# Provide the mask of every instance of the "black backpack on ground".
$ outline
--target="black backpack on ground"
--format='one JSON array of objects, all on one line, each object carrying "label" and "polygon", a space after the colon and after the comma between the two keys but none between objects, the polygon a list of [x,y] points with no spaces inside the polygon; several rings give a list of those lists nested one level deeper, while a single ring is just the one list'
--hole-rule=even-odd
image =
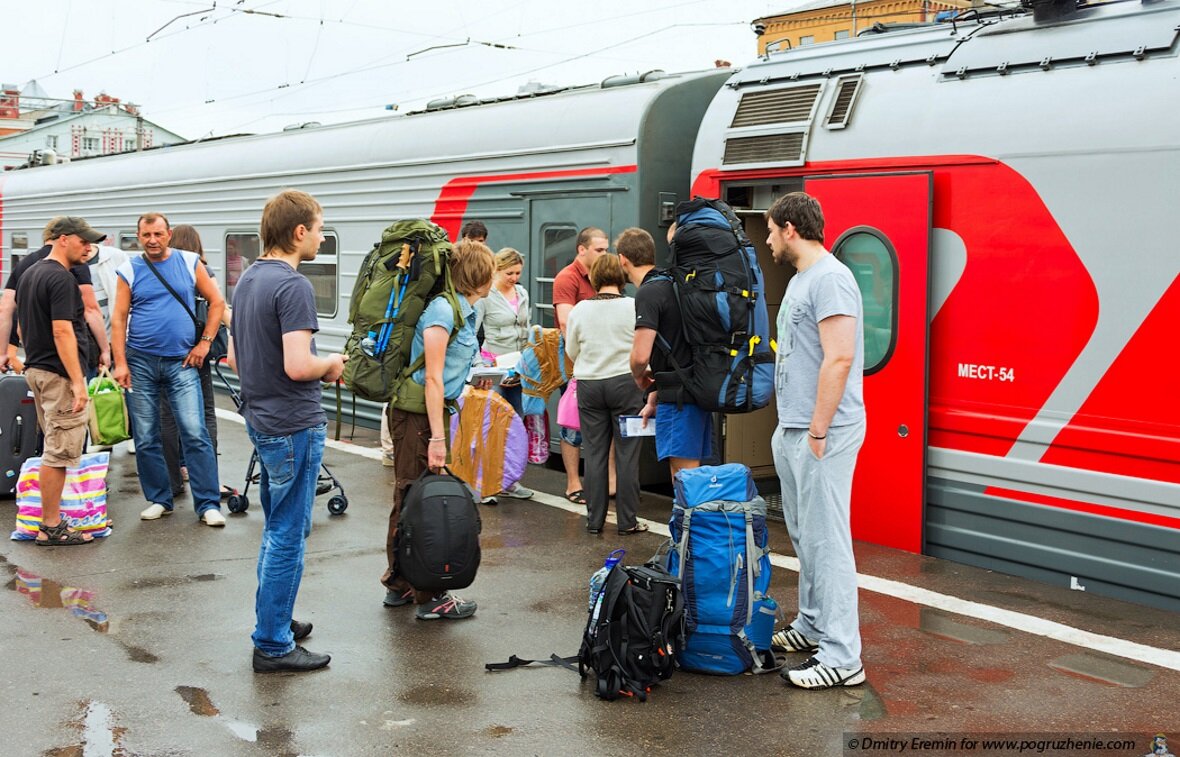
[{"label": "black backpack on ground", "polygon": [[645,702],[652,686],[672,676],[676,657],[684,646],[684,607],[680,591],[680,580],[655,563],[633,568],[619,564],[613,567],[607,576],[598,600],[589,615],[578,656],[563,657],[554,654],[547,660],[527,660],[512,656],[506,663],[490,663],[484,666],[489,671],[504,670],[534,664],[565,667],[577,671],[584,679],[593,671],[596,679],[595,695],[607,701],[630,696]]},{"label": "black backpack on ground", "polygon": [[407,488],[401,508],[396,545],[398,574],[403,577],[417,590],[438,592],[469,587],[474,580],[481,560],[480,544],[481,520],[470,490],[462,481],[449,473],[435,474],[428,470]]},{"label": "black backpack on ground", "polygon": [[690,402],[705,410],[732,413],[752,412],[768,404],[773,393],[774,359],[763,276],[754,249],[739,219],[724,202],[697,197],[675,207],[677,227],[670,246],[671,266],[658,277],[672,282],[681,315],[684,338],[692,353],[691,365],[677,365],[670,344],[658,335],[656,342],[668,356],[673,370],[655,374],[655,383],[661,402]]}]

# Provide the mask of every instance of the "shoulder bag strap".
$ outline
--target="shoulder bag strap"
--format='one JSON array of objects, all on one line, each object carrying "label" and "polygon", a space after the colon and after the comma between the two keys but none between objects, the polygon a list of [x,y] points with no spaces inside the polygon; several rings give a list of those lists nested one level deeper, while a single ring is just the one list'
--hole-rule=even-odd
[{"label": "shoulder bag strap", "polygon": [[148,269],[152,272],[166,289],[182,306],[193,322],[195,327],[200,325],[194,313],[187,304],[168,283],[160,273],[156,269],[151,261],[144,257],[143,260]]}]

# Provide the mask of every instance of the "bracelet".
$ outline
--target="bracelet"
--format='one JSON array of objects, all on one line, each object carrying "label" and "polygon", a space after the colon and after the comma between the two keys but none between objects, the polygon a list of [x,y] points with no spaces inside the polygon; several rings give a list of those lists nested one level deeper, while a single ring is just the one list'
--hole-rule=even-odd
[{"label": "bracelet", "polygon": [[826,439],[827,434],[820,436],[815,435],[809,428],[808,431],[808,436],[815,440],[821,440]]},{"label": "bracelet", "polygon": [[445,437],[430,437],[427,441],[431,443],[436,442],[445,442]]},{"label": "bracelet", "polygon": [[215,340],[215,336],[209,336],[203,335],[200,337],[200,341],[203,341],[211,343]]}]

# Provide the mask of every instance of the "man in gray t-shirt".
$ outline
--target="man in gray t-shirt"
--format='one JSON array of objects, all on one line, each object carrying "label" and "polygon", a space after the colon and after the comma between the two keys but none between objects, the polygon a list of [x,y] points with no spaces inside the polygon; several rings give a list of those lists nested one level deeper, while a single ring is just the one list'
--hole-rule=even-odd
[{"label": "man in gray t-shirt", "polygon": [[776,264],[795,266],[777,322],[776,383],[778,426],[772,439],[772,452],[781,484],[784,516],[800,565],[798,614],[788,627],[774,634],[773,643],[784,651],[815,653],[805,662],[781,673],[793,685],[810,689],[857,685],[864,682],[857,602],[857,582],[850,527],[851,487],[856,458],[864,439],[862,299],[852,272],[823,246],[823,213],[817,200],[799,191],[780,197],[766,213],[770,245]]},{"label": "man in gray t-shirt", "polygon": [[265,252],[239,279],[233,298],[234,317],[228,360],[241,379],[241,411],[261,466],[261,503],[265,520],[259,556],[253,662],[255,673],[310,671],[328,665],[331,656],[311,652],[294,643],[311,634],[312,624],[291,618],[302,575],[305,540],[311,530],[311,512],[326,436],[326,417],[320,405],[321,381],[334,382],[342,375],[345,357],[339,353],[318,357],[312,335],[318,330],[313,287],[297,270],[300,263],[314,259],[323,239],[322,209],[316,200],[306,193],[288,189],[267,202],[260,225]]}]

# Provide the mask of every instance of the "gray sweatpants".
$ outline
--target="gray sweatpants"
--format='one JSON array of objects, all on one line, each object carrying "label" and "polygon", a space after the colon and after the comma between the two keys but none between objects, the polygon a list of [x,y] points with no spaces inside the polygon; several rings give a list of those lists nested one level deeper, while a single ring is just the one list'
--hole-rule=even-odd
[{"label": "gray sweatpants", "polygon": [[820,642],[817,657],[822,663],[834,667],[859,667],[861,650],[856,569],[851,540],[850,515],[852,478],[858,452],[864,440],[865,421],[854,424],[829,428],[824,458],[817,460],[807,444],[807,429],[778,428],[772,437],[772,449],[776,470],[781,482],[784,517],[800,565],[798,615],[790,625],[805,637]]}]

